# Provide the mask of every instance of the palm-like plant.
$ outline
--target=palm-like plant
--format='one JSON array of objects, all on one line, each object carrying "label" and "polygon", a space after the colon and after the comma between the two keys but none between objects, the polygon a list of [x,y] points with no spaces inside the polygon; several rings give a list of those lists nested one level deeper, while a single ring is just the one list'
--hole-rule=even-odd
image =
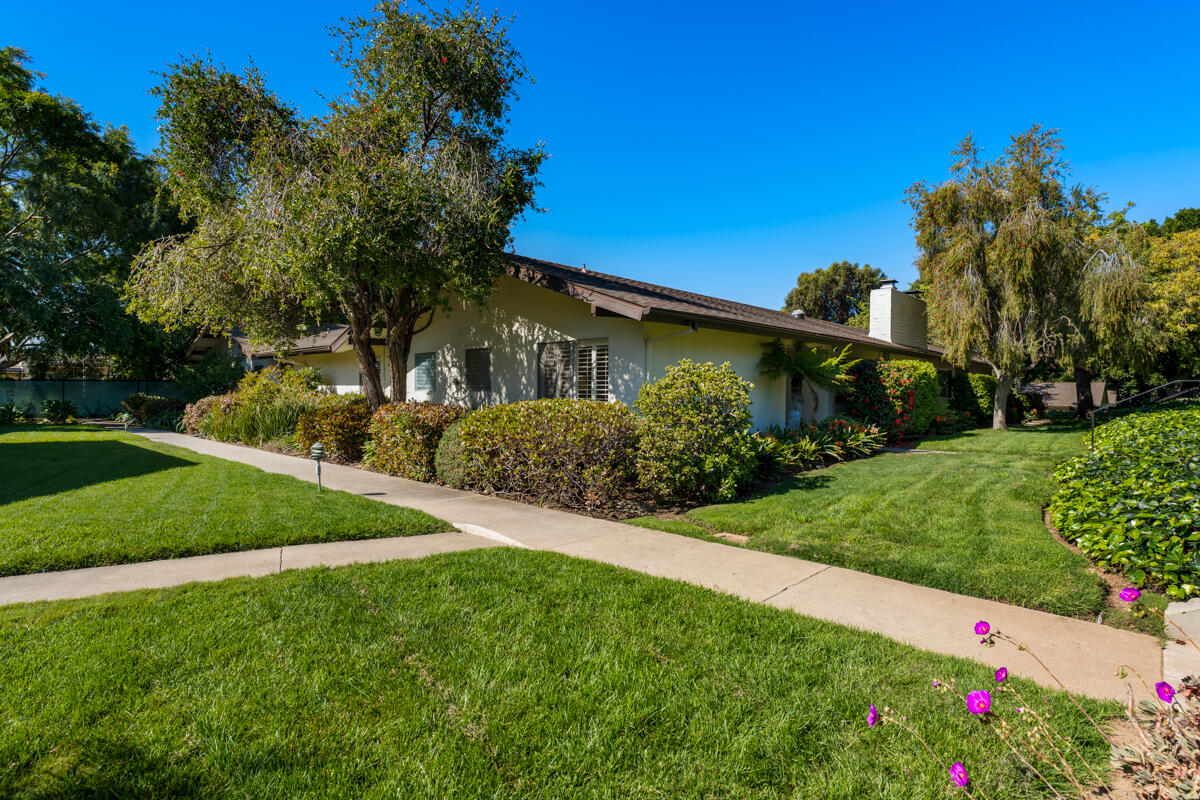
[{"label": "palm-like plant", "polygon": [[[850,345],[845,346],[840,352],[828,357],[798,342],[784,343],[777,339],[763,344],[764,353],[759,364],[760,372],[770,377],[787,376],[802,386],[806,384],[812,394],[814,415],[818,404],[817,387],[838,388],[846,382],[849,369],[860,359],[849,360]],[[790,418],[786,423],[791,424]]]}]

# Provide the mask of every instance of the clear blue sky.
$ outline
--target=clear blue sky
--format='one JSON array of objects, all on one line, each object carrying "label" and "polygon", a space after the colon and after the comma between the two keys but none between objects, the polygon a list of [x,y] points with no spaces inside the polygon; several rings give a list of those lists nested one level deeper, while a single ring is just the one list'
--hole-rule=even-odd
[{"label": "clear blue sky", "polygon": [[[779,306],[798,273],[842,259],[869,263],[906,282],[914,277],[914,246],[902,193],[913,181],[945,177],[951,148],[969,131],[995,156],[1010,136],[1035,122],[1061,129],[1077,180],[1107,192],[1113,205],[1135,200],[1134,219],[1162,218],[1181,207],[1200,206],[1200,88],[1196,64],[1200,3],[1039,2],[1035,3],[780,3],[776,5],[508,0],[498,9],[515,17],[510,33],[535,78],[513,111],[513,143],[545,141],[551,154],[539,200],[548,212],[528,218],[514,232],[519,253],[767,306]],[[205,52],[239,70],[251,55],[276,90],[314,114],[344,83],[330,56],[326,27],[342,16],[366,12],[371,2],[216,2],[12,4],[3,11],[3,43],[28,49],[49,90],[73,97],[100,120],[126,125],[144,151],[157,144],[151,74],[181,53]]]}]

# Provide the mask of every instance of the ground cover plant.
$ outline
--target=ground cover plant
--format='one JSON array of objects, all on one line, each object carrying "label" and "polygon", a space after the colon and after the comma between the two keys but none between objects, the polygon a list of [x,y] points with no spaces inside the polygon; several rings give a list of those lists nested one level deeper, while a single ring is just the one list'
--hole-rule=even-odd
[{"label": "ground cover plant", "polygon": [[[947,776],[912,768],[923,756],[918,743],[867,728],[866,703],[886,695],[895,712],[908,715],[938,751],[972,766],[972,785],[1001,800],[1037,796],[1036,780],[1004,752],[977,721],[932,699],[929,674],[975,686],[993,680],[990,667],[927,653],[886,639],[671,581],[559,555],[503,548],[383,564],[289,572],[281,575],[0,610],[0,716],[0,794],[18,800],[55,797],[354,798],[437,797],[543,798],[708,797],[751,798],[934,798],[959,796]],[[1102,766],[1108,750],[1064,696],[1012,677],[1028,699],[1079,742],[1090,762]],[[1088,703],[1090,714],[1112,715],[1117,704]]]},{"label": "ground cover plant", "polygon": [[1105,590],[1100,578],[1090,573],[1088,559],[1057,542],[1044,525],[1041,511],[1055,489],[1049,472],[1057,462],[1081,451],[1078,426],[1059,431],[1044,427],[972,432],[923,440],[920,447],[956,452],[946,455],[883,454],[800,474],[738,502],[695,509],[667,525],[653,517],[631,521],[635,524],[703,536],[719,531],[749,536],[747,547],[814,560],[922,585],[1072,616],[1095,618],[1105,607]]},{"label": "ground cover plant", "polygon": [[14,466],[0,486],[0,575],[56,570],[303,543],[419,534],[450,530],[452,526],[415,510],[394,507],[341,492],[316,492],[315,487],[294,478],[156,443],[142,437],[92,427],[0,426],[0,449]]},{"label": "ground cover plant", "polygon": [[1052,518],[1060,532],[1098,562],[1124,573],[1135,585],[1159,588],[1177,600],[1200,594],[1200,462],[1200,405],[1192,404],[1183,407],[1135,413],[1100,426],[1095,433],[1096,448],[1063,464],[1054,472],[1060,484],[1050,506]]}]

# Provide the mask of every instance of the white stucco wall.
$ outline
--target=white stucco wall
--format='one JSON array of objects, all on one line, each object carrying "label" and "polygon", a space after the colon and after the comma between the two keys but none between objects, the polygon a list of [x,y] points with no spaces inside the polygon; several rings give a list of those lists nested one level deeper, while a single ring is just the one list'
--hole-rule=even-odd
[{"label": "white stucco wall", "polygon": [[869,334],[873,337],[897,344],[920,348],[927,347],[927,315],[925,302],[917,297],[896,290],[894,286],[890,285],[871,291],[870,298]]}]

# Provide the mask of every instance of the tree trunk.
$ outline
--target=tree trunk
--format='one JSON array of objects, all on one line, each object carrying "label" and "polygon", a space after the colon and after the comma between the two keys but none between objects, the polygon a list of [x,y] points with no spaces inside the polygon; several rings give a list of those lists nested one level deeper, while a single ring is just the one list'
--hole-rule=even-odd
[{"label": "tree trunk", "polygon": [[387,401],[383,392],[378,360],[371,344],[372,323],[373,319],[368,299],[370,294],[360,285],[346,294],[350,295],[343,298],[343,306],[350,320],[351,334],[351,343],[354,349],[368,405],[372,410],[377,409]]},{"label": "tree trunk", "polygon": [[993,430],[1007,430],[1006,407],[1011,390],[1012,378],[1009,374],[996,371],[997,385],[994,398],[993,413]]},{"label": "tree trunk", "polygon": [[1091,388],[1091,371],[1081,366],[1074,366],[1074,376],[1076,387],[1077,401],[1076,418],[1084,418],[1095,408]]},{"label": "tree trunk", "polygon": [[396,310],[390,303],[385,306],[386,330],[386,343],[387,355],[390,371],[390,400],[395,403],[407,401],[407,365],[412,341],[411,324],[397,315]]}]

